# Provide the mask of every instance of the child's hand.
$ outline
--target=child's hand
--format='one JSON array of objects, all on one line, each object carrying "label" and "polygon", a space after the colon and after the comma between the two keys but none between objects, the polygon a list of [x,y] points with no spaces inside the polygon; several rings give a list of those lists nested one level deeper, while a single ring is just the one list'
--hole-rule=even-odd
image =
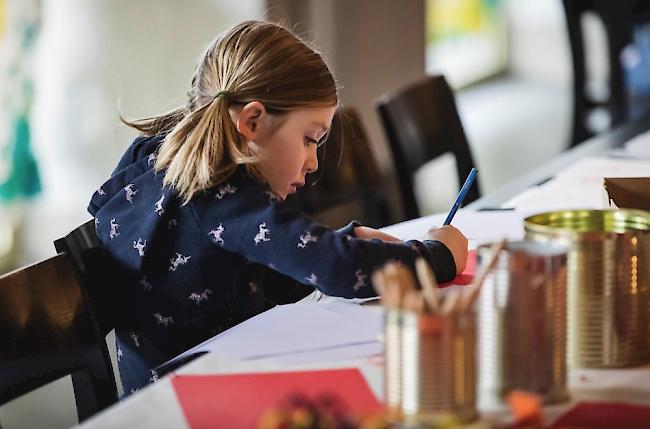
[{"label": "child's hand", "polygon": [[365,239],[371,239],[375,238],[387,242],[402,242],[402,240],[380,231],[369,227],[360,226],[354,228],[354,233],[356,238]]},{"label": "child's hand", "polygon": [[440,241],[450,250],[454,259],[457,274],[460,274],[465,269],[468,253],[468,240],[458,229],[451,225],[447,225],[439,228],[432,228],[427,232],[426,236],[428,239]]}]

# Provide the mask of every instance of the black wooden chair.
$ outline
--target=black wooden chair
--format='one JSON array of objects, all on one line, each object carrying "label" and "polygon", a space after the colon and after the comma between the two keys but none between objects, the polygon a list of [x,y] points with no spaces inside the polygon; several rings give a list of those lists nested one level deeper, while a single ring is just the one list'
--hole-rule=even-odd
[{"label": "black wooden chair", "polygon": [[57,253],[66,253],[72,260],[76,276],[84,291],[88,300],[93,318],[98,326],[103,337],[114,329],[119,313],[114,310],[118,308],[122,308],[124,304],[120,301],[121,291],[121,283],[117,277],[118,270],[112,258],[107,256],[96,233],[94,220],[89,220],[66,235],[53,243]]},{"label": "black wooden chair", "polygon": [[104,336],[95,320],[86,291],[80,284],[73,255],[66,252],[7,274],[0,277],[0,405],[66,375],[71,375],[79,422],[117,401],[117,390],[113,371]]},{"label": "black wooden chair", "polygon": [[287,200],[287,204],[300,209],[322,223],[335,227],[351,219],[356,219],[368,226],[381,227],[393,223],[388,204],[383,179],[372,153],[368,139],[357,111],[352,108],[344,108],[334,118],[327,142],[319,148],[319,171],[307,177],[307,186]]},{"label": "black wooden chair", "polygon": [[[574,101],[572,134],[569,146],[573,147],[597,133],[630,120],[638,119],[650,113],[650,3],[645,0],[563,0],[572,57],[573,73],[573,97]],[[607,82],[599,88],[588,80],[586,49],[583,27],[583,18],[588,14],[592,14],[601,20],[606,34],[608,74]],[[599,112],[605,125],[599,125],[594,119]]]},{"label": "black wooden chair", "polygon": [[[377,106],[390,146],[401,192],[406,220],[421,216],[414,192],[413,176],[422,165],[446,153],[452,153],[455,157],[459,188],[463,184],[470,170],[475,166],[469,145],[458,114],[453,93],[442,75],[428,77],[384,96],[377,101]],[[480,197],[478,182],[476,180],[467,195],[464,204],[469,204]]]}]

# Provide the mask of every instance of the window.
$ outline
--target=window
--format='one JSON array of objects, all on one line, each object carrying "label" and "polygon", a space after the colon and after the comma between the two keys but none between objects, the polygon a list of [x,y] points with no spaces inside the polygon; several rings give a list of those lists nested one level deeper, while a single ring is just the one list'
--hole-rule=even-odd
[{"label": "window", "polygon": [[426,23],[425,59],[427,73],[443,73],[453,88],[462,87],[503,71],[506,67],[507,53],[505,6],[503,0],[426,0]]}]

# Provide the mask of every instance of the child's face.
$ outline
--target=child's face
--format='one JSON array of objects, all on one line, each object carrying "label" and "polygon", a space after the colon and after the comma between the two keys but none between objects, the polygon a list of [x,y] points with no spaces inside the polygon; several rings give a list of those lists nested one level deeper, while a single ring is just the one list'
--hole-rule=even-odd
[{"label": "child's face", "polygon": [[[256,164],[262,176],[267,182],[274,193],[283,199],[294,192],[305,184],[305,175],[314,172],[318,169],[317,148],[317,143],[325,136],[331,125],[336,108],[331,106],[321,108],[308,108],[296,110],[280,117],[267,114],[268,119],[259,121],[259,128],[254,140],[249,142],[249,146],[260,159]],[[279,120],[281,125],[276,125]]]}]

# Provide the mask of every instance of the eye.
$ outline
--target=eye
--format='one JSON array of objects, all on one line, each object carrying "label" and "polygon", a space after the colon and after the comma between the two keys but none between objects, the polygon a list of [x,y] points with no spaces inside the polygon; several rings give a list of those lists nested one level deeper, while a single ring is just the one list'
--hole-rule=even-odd
[{"label": "eye", "polygon": [[306,146],[312,144],[318,144],[318,141],[308,136],[305,136],[304,142]]}]

